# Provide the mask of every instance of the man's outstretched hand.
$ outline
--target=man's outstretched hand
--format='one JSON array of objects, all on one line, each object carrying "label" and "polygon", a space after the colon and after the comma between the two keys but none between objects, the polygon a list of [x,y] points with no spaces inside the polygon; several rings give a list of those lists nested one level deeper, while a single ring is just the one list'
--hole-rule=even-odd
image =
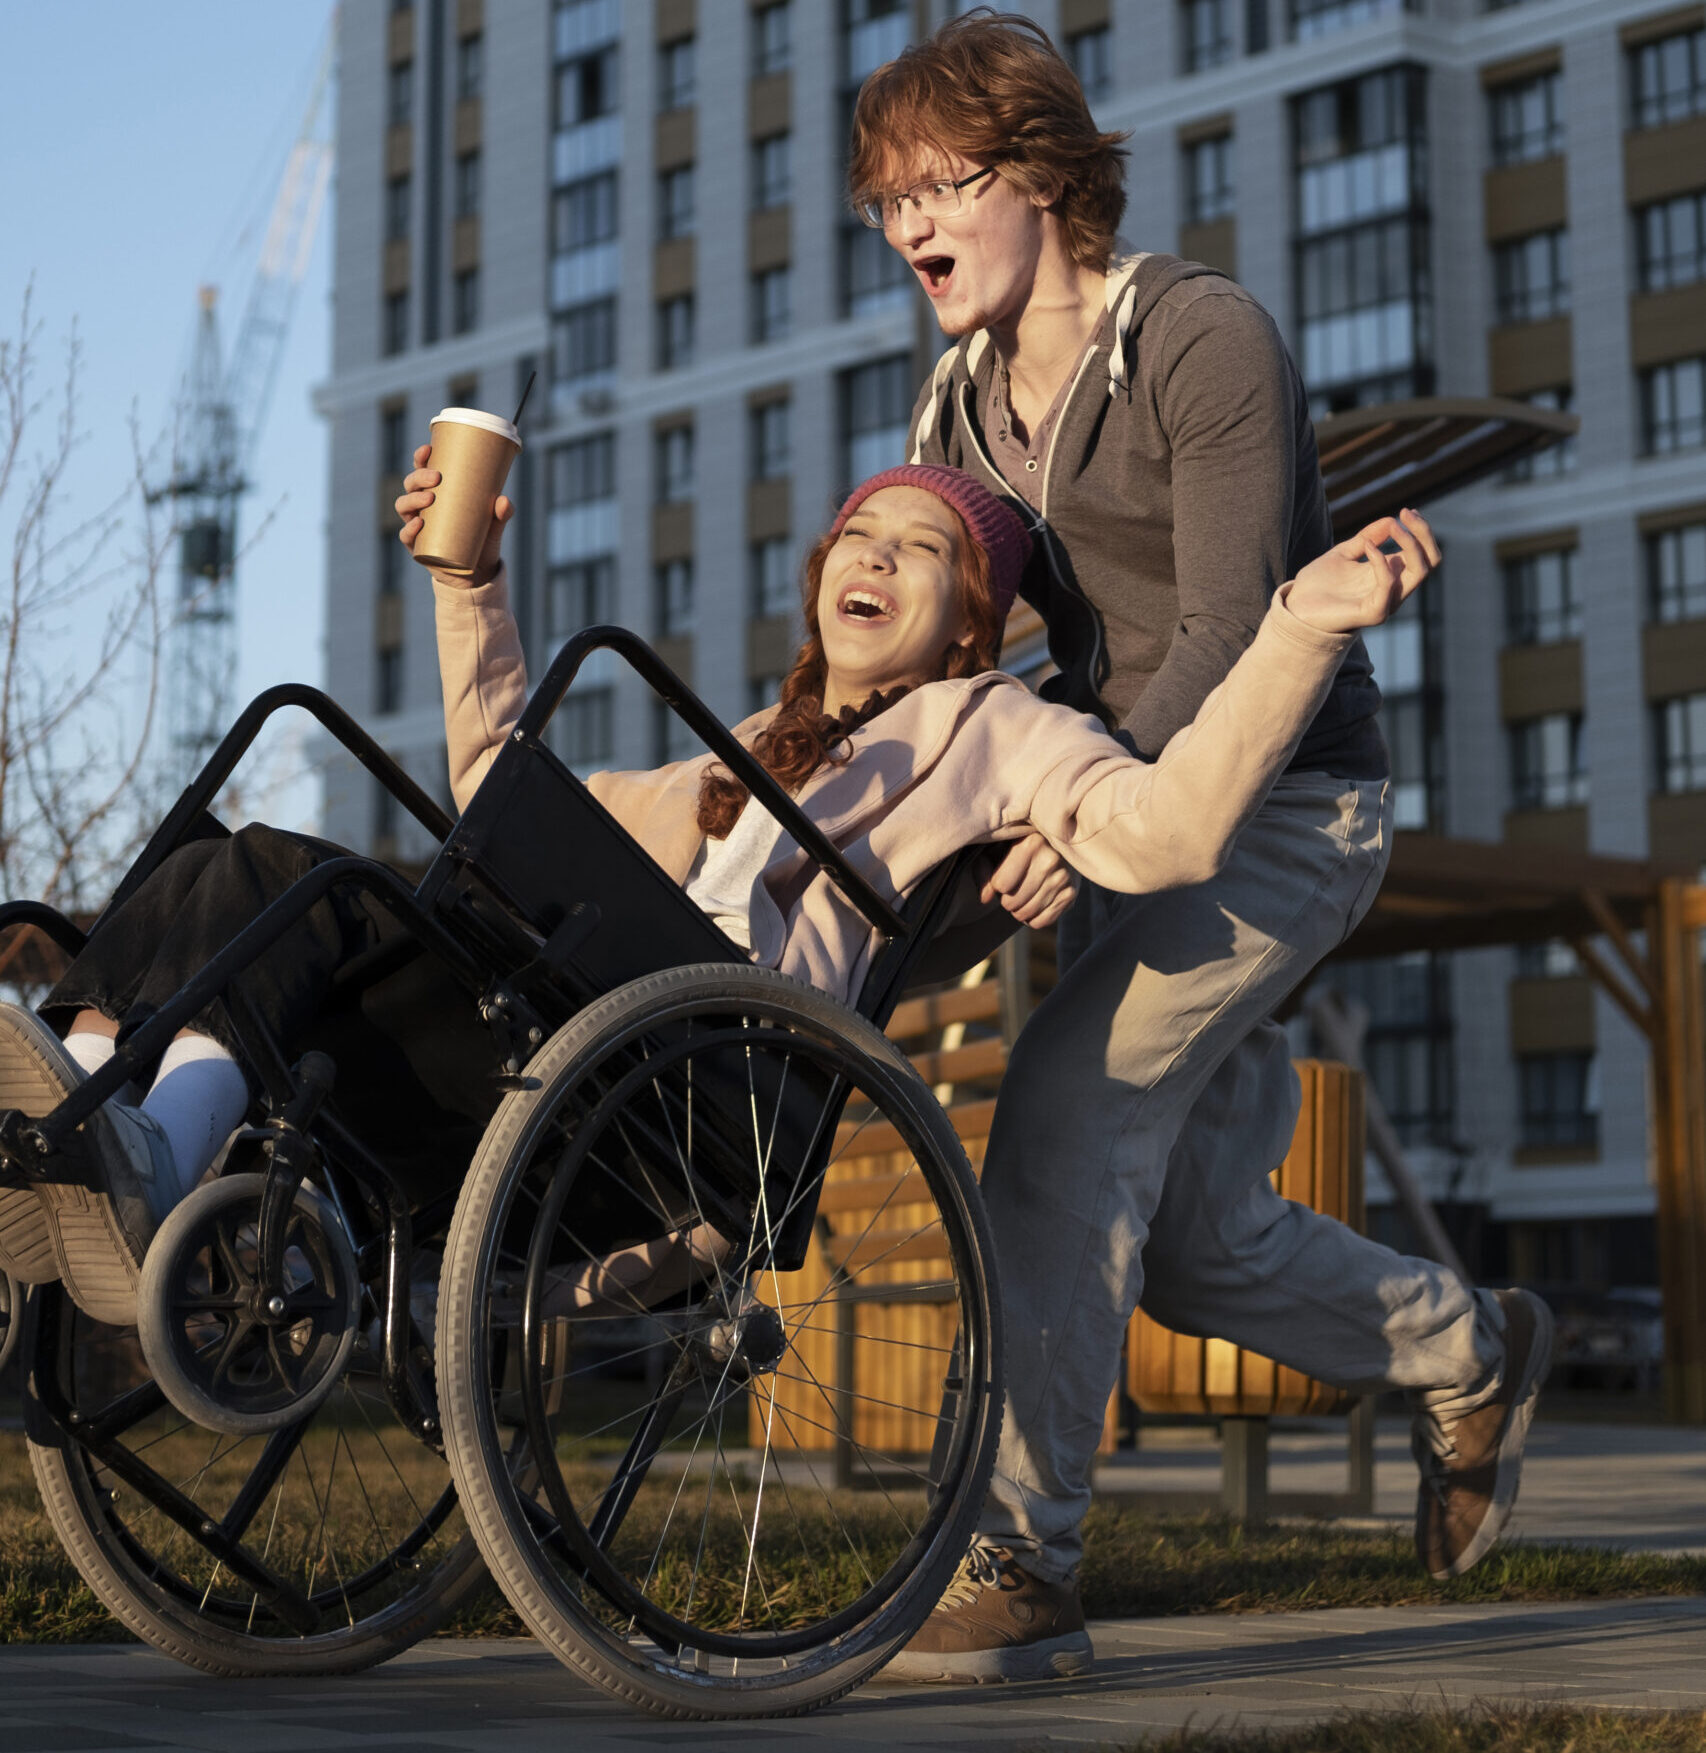
[{"label": "man's outstretched hand", "polygon": [[[427,466],[431,455],[431,445],[421,445],[414,452],[415,469],[403,481],[404,492],[393,503],[402,524],[398,537],[411,554],[423,526],[422,512],[435,501],[433,491],[442,481],[441,473]],[[515,512],[513,503],[505,494],[496,499],[494,515],[482,552],[471,576],[465,579],[445,574],[436,574],[447,582],[472,588],[485,584],[495,575],[501,561],[501,545],[504,527]]]},{"label": "man's outstretched hand", "polygon": [[1039,930],[1055,923],[1072,903],[1077,891],[1077,875],[1042,835],[1034,831],[1013,842],[1002,861],[981,891],[981,902],[988,907],[998,901],[1021,923]]}]

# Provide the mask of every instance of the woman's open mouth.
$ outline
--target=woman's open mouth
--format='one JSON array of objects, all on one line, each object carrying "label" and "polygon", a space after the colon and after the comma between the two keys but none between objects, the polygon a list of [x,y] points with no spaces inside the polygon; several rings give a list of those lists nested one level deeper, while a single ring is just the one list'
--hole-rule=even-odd
[{"label": "woman's open mouth", "polygon": [[897,611],[894,602],[881,592],[861,587],[844,590],[837,604],[839,614],[843,619],[867,622],[891,621],[895,618]]},{"label": "woman's open mouth", "polygon": [[940,297],[951,281],[955,264],[954,257],[947,255],[933,255],[917,259],[913,265],[930,297]]}]

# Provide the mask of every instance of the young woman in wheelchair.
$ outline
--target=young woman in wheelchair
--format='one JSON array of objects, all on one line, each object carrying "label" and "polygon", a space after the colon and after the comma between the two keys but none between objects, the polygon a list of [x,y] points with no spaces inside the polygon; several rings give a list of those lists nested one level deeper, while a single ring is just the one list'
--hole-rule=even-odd
[{"label": "young woman in wheelchair", "polygon": [[[1381,623],[1438,562],[1438,546],[1418,514],[1377,521],[1282,584],[1237,666],[1153,765],[1135,758],[1096,720],[1043,700],[994,665],[1032,541],[1019,516],[965,473],[909,464],[856,487],[806,561],[803,610],[807,636],[775,706],[748,718],[735,732],[878,891],[895,900],[958,849],[1040,835],[1051,851],[1011,895],[987,883],[955,912],[985,954],[1008,915],[1046,925],[1072,897],[1071,869],[1117,891],[1144,892],[1208,879],[1293,753],[1358,630]],[[338,1063],[337,1105],[359,1133],[367,1121],[421,1199],[454,1189],[499,1099],[500,1054],[464,990],[409,944],[381,906],[333,893],[232,982],[240,1002],[292,1056],[319,1046]],[[83,1127],[89,1185],[0,1190],[0,1266],[29,1283],[62,1278],[74,1300],[100,1321],[130,1322],[141,1261],[157,1225],[206,1172],[258,1089],[223,999],[177,1036],[134,1101],[111,1100]],[[102,925],[37,1012],[0,1006],[0,1108],[42,1114],[113,1055],[115,1036],[138,1025],[307,870],[343,850],[308,837],[257,825],[178,848]],[[711,755],[649,771],[595,774],[588,787],[624,828],[750,958],[845,999],[856,992],[876,944],[872,928]],[[465,808],[523,708],[528,680],[499,551],[512,503],[501,497],[485,554],[471,579],[433,575],[452,795]],[[423,446],[396,506],[410,548],[439,479]],[[663,1264],[649,1254],[608,1268],[622,1287]],[[569,1287],[576,1301],[600,1290],[593,1281]]]}]

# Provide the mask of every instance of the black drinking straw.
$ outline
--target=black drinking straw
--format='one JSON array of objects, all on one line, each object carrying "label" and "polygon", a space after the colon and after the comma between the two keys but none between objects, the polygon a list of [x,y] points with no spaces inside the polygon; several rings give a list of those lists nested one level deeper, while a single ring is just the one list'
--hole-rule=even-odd
[{"label": "black drinking straw", "polygon": [[523,409],[530,394],[537,376],[537,370],[531,371],[511,424],[518,428]]}]

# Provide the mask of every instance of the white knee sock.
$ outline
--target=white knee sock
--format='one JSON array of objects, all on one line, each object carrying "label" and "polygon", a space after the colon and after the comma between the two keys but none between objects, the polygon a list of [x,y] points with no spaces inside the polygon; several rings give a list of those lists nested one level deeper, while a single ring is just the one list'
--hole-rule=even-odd
[{"label": "white knee sock", "polygon": [[141,1105],[142,1111],[159,1124],[172,1146],[181,1197],[195,1187],[230,1133],[241,1121],[250,1101],[246,1081],[234,1058],[219,1042],[205,1035],[191,1034],[172,1040],[162,1056],[155,1081]]},{"label": "white knee sock", "polygon": [[113,1037],[92,1031],[74,1032],[66,1038],[63,1044],[67,1055],[90,1077],[114,1056],[115,1044]]}]

